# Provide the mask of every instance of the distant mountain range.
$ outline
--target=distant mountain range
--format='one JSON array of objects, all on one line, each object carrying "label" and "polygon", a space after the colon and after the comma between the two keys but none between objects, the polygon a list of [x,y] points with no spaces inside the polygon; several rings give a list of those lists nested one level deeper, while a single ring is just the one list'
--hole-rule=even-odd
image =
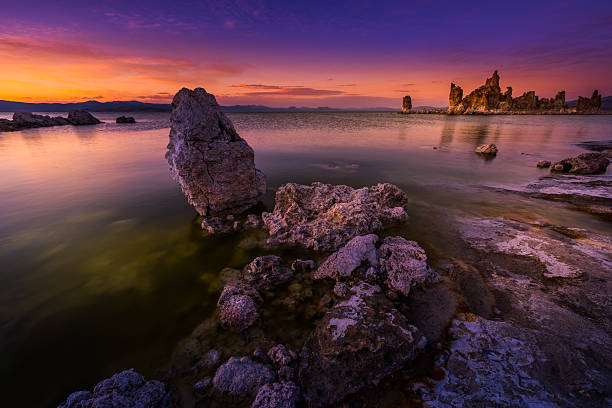
[{"label": "distant mountain range", "polygon": [[[120,101],[106,102],[90,101],[74,103],[31,103],[8,101],[0,100],[0,112],[16,112],[20,111],[31,112],[66,112],[75,109],[80,109],[95,112],[159,112],[170,111],[170,104],[164,104],[148,103],[137,101]],[[326,107],[308,108],[310,107],[297,107],[293,106],[286,108],[278,108],[256,105],[235,105],[231,106],[221,106],[222,110],[229,112],[298,112],[321,111],[395,111],[399,109],[385,107],[365,108],[349,108],[345,109]]]},{"label": "distant mountain range", "polygon": [[[0,112],[16,112],[20,111],[31,112],[67,112],[74,109],[81,109],[96,112],[161,112],[170,111],[170,104],[147,103],[138,101],[123,101],[101,102],[95,100],[75,103],[32,103],[8,101],[0,100]],[[298,107],[292,106],[285,108],[277,108],[259,105],[233,105],[231,106],[221,106],[222,110],[228,112],[314,112],[337,111],[399,111],[399,108],[380,107],[368,108],[342,108],[320,107],[313,108],[307,107]],[[601,110],[612,111],[612,96],[602,97]],[[434,109],[434,107],[428,106],[417,106],[412,110],[427,109]],[[575,106],[578,100],[566,101],[567,106]]]}]

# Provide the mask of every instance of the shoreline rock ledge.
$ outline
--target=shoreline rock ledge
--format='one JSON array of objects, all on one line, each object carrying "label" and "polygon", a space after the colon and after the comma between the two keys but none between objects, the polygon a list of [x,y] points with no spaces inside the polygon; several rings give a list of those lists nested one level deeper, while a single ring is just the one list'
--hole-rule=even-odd
[{"label": "shoreline rock ledge", "polygon": [[172,178],[177,181],[184,193],[200,215],[205,217],[240,213],[255,205],[265,193],[266,183],[264,174],[254,166],[254,150],[239,136],[230,120],[222,113],[214,95],[208,93],[202,88],[191,89],[183,88],[175,95],[172,104],[170,140],[167,149],[166,158],[170,166]]}]

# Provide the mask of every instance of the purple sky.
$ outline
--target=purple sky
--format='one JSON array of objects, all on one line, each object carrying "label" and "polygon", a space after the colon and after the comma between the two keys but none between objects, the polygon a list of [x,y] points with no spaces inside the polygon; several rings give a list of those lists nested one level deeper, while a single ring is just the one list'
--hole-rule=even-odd
[{"label": "purple sky", "polygon": [[391,1],[364,2],[210,1],[36,1],[26,0],[3,5],[0,32],[0,99],[31,101],[56,101],[136,99],[165,102],[181,87],[201,86],[216,94],[221,103],[352,107],[399,106],[402,95],[411,94],[414,105],[447,105],[450,80],[469,90],[484,82],[494,69],[499,69],[503,86],[512,85],[516,94],[533,89],[541,96],[553,96],[559,89],[567,90],[569,100],[579,95],[590,95],[595,88],[605,95],[612,94],[612,1],[429,2]]}]

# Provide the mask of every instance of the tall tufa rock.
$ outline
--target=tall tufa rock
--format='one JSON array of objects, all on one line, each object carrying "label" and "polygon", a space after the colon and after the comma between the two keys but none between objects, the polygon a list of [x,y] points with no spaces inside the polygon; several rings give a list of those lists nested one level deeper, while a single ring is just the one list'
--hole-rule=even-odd
[{"label": "tall tufa rock", "polygon": [[601,95],[599,95],[598,90],[595,90],[591,98],[583,97],[579,96],[576,107],[576,112],[581,113],[595,113],[599,111],[601,106]]},{"label": "tall tufa rock", "polygon": [[402,106],[402,113],[410,113],[410,112],[412,108],[411,97],[408,95],[407,95],[403,97]]},{"label": "tall tufa rock", "polygon": [[449,98],[449,103],[451,108],[452,108],[460,104],[463,98],[463,91],[461,87],[457,86],[453,83],[451,83],[450,93]]},{"label": "tall tufa rock", "polygon": [[486,80],[485,84],[464,97],[461,87],[451,83],[448,114],[500,114],[531,113],[535,114],[544,113],[554,114],[563,113],[596,113],[601,107],[601,97],[596,90],[591,98],[579,97],[576,109],[570,108],[565,104],[565,91],[559,91],[554,98],[539,98],[534,91],[529,91],[516,98],[512,98],[512,88],[508,86],[503,94],[499,85],[500,79],[498,72],[494,71],[493,75]]},{"label": "tall tufa rock", "polygon": [[265,175],[255,167],[253,150],[236,132],[231,121],[222,113],[214,95],[207,93],[202,87],[191,90],[183,88],[175,95],[172,104],[170,140],[166,157],[169,163],[172,177],[178,182],[189,201],[202,216],[237,214],[256,204],[266,191]]}]

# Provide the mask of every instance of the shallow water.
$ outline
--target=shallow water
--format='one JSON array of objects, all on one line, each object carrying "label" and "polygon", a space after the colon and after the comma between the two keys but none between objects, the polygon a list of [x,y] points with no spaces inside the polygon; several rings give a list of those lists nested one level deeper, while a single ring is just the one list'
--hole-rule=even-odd
[{"label": "shallow water", "polygon": [[[112,123],[118,114],[104,113],[95,115],[108,123],[87,127],[58,127],[0,134],[0,288],[0,382],[5,390],[3,400],[27,406],[54,406],[74,390],[91,388],[95,383],[117,371],[132,367],[149,376],[166,361],[177,342],[213,313],[218,295],[217,275],[224,266],[241,267],[263,251],[246,245],[242,234],[212,239],[201,231],[195,213],[169,175],[164,155],[168,137],[168,113],[134,113],[136,125],[119,125]],[[432,264],[457,255],[456,236],[448,231],[456,214],[464,213],[495,217],[502,216],[548,222],[610,234],[609,223],[553,203],[496,192],[486,186],[519,186],[549,173],[534,166],[539,159],[556,160],[585,151],[574,144],[582,141],[610,139],[612,116],[501,116],[455,117],[385,113],[326,112],[322,113],[249,113],[229,115],[239,133],[255,148],[257,165],[268,177],[268,191],[263,204],[272,207],[274,190],[285,182],[309,183],[315,181],[359,186],[392,181],[410,194],[410,222],[399,232],[419,242],[427,251]],[[496,143],[501,152],[490,161],[472,152],[482,143]]]}]

